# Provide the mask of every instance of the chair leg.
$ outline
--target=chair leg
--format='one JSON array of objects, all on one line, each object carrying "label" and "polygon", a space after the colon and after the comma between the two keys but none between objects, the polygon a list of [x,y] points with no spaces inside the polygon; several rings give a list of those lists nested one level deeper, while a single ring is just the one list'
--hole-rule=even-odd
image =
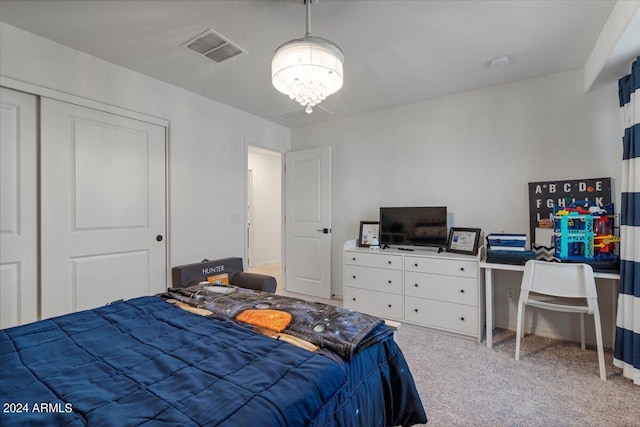
[{"label": "chair leg", "polygon": [[581,347],[584,351],[586,349],[585,336],[584,316],[584,313],[580,313],[580,321],[581,341]]},{"label": "chair leg", "polygon": [[594,312],[595,332],[596,334],[597,348],[599,365],[600,377],[602,380],[606,381],[606,370],[604,358],[603,343],[601,325],[599,311],[596,304]]},{"label": "chair leg", "polygon": [[515,360],[519,360],[520,356],[520,351],[521,339],[524,334],[524,327],[523,322],[525,309],[523,304],[520,301],[518,304],[517,324],[516,337],[516,341]]}]

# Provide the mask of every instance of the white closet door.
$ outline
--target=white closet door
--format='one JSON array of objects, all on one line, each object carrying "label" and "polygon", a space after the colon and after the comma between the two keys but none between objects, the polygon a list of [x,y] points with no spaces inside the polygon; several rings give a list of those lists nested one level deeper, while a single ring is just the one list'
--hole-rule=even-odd
[{"label": "white closet door", "polygon": [[37,246],[37,117],[36,113],[37,101],[35,96],[0,87],[0,328],[6,328],[38,320],[38,298],[37,277],[38,269]]},{"label": "white closet door", "polygon": [[164,127],[42,97],[41,104],[41,300],[43,318],[95,307],[117,300],[158,293],[166,290],[165,133]]}]

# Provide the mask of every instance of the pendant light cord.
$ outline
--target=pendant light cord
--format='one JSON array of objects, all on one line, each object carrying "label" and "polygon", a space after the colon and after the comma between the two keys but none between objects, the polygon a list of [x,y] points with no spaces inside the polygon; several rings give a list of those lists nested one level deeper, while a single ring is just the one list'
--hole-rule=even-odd
[{"label": "pendant light cord", "polygon": [[306,8],[306,32],[305,36],[310,36],[311,34],[310,30],[311,14],[311,6],[312,0],[305,0]]}]

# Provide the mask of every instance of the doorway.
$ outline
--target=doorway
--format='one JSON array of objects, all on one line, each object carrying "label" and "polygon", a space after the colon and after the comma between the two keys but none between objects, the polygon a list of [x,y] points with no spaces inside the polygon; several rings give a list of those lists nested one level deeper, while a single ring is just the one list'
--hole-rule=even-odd
[{"label": "doorway", "polygon": [[271,275],[276,278],[279,290],[284,288],[282,270],[282,254],[283,246],[282,241],[283,219],[282,206],[283,200],[282,191],[282,154],[277,152],[254,146],[248,146],[247,169],[247,264],[248,270],[252,272]]}]

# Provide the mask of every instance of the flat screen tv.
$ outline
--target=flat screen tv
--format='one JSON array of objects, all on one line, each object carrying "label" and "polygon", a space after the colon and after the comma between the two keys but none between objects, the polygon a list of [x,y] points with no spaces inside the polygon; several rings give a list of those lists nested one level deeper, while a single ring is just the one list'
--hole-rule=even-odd
[{"label": "flat screen tv", "polygon": [[423,246],[446,247],[448,235],[447,222],[447,207],[380,207],[380,244],[399,246]]}]

